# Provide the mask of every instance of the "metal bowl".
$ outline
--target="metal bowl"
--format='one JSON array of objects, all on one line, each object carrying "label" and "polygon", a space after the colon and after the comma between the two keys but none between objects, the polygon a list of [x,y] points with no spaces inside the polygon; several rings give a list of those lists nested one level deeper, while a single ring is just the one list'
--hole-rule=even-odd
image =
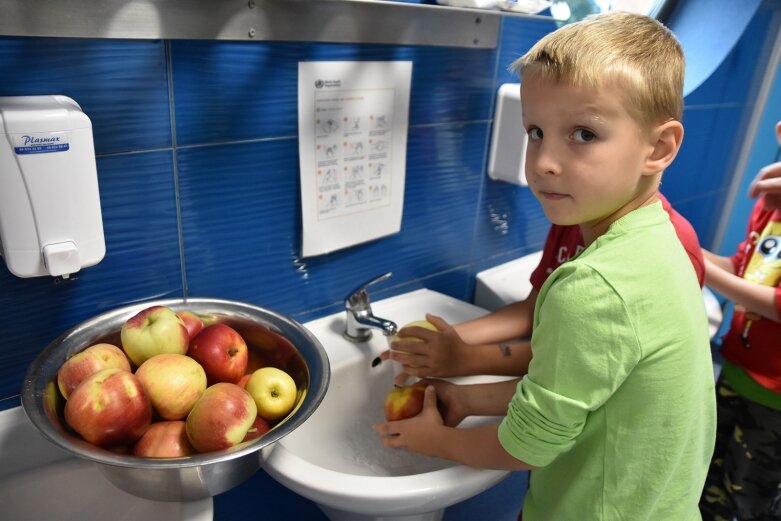
[{"label": "metal bowl", "polygon": [[[317,408],[325,395],[330,379],[330,368],[327,356],[319,341],[298,322],[263,308],[239,302],[213,299],[182,299],[146,302],[121,308],[99,315],[76,326],[50,343],[28,368],[22,391],[22,406],[29,419],[45,438],[74,456],[95,462],[108,480],[124,491],[143,498],[161,501],[188,501],[202,499],[222,493],[238,485],[253,475],[260,467],[260,449],[279,440],[302,424]],[[106,342],[120,346],[119,334],[123,323],[143,309],[153,305],[164,305],[176,311],[189,310],[233,327],[242,335],[251,350],[255,349],[274,365],[288,372],[296,382],[300,396],[292,413],[261,437],[224,450],[180,458],[163,459],[145,458],[111,452],[84,441],[67,426],[63,419],[64,400],[57,389],[57,370],[67,358],[95,343]]]}]

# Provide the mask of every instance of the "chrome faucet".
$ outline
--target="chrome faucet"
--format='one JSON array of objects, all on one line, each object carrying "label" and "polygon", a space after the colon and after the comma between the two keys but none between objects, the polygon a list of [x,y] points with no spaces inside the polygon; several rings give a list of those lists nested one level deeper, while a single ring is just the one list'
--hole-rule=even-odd
[{"label": "chrome faucet", "polygon": [[374,316],[371,309],[371,305],[367,289],[371,285],[381,282],[391,277],[392,272],[388,272],[364,283],[346,297],[345,301],[346,319],[344,337],[353,342],[363,342],[372,337],[372,328],[380,329],[385,336],[393,336],[398,330],[398,325],[392,321]]}]

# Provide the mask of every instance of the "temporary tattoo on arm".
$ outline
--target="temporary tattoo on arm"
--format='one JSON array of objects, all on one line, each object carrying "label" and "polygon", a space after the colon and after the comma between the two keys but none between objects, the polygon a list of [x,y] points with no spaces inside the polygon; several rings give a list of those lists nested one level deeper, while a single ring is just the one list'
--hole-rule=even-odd
[{"label": "temporary tattoo on arm", "polygon": [[507,342],[503,342],[498,344],[498,347],[504,357],[509,357],[512,355],[512,351],[510,346],[511,344]]}]

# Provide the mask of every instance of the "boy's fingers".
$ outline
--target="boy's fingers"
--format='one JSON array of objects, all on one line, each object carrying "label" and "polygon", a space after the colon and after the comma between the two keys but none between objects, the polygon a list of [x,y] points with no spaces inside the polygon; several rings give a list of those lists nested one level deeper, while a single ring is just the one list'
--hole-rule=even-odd
[{"label": "boy's fingers", "polygon": [[405,385],[407,381],[412,375],[411,375],[405,371],[402,371],[402,372],[395,376],[394,379],[394,384],[402,386]]},{"label": "boy's fingers", "polygon": [[448,324],[445,320],[438,316],[430,314],[426,314],[426,319],[436,327],[438,331],[442,331],[447,328]]},{"label": "boy's fingers", "polygon": [[434,385],[428,385],[425,390],[424,397],[424,404],[423,406],[424,410],[433,409],[437,410],[437,404],[436,391]]}]

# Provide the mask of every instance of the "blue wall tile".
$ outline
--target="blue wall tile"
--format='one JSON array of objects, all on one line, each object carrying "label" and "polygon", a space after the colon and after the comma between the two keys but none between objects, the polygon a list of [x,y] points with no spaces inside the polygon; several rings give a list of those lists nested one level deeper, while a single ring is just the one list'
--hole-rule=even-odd
[{"label": "blue wall tile", "polygon": [[66,95],[76,100],[92,122],[96,154],[171,146],[171,139],[165,49],[162,41],[139,41],[0,37],[0,95],[7,96],[56,94]]}]

